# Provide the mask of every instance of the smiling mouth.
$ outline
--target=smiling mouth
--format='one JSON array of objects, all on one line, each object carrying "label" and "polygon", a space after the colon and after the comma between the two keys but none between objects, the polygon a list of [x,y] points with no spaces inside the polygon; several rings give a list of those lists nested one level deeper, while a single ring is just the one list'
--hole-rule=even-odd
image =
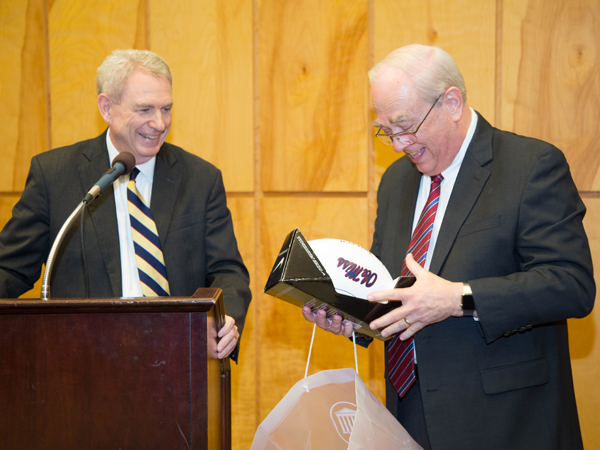
[{"label": "smiling mouth", "polygon": [[147,139],[149,139],[153,140],[158,139],[159,136],[156,136],[148,135],[141,133],[137,133],[141,136]]},{"label": "smiling mouth", "polygon": [[422,147],[422,148],[414,152],[412,152],[405,150],[403,151],[410,157],[415,157],[419,156],[425,151],[425,147]]}]

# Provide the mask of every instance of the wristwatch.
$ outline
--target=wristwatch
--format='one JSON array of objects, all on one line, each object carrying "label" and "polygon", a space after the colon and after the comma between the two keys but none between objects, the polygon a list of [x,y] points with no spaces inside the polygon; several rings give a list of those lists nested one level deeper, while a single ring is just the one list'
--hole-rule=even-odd
[{"label": "wristwatch", "polygon": [[470,286],[467,282],[463,282],[463,286],[461,302],[461,307],[463,311],[463,315],[468,317],[472,317],[474,315],[475,307],[472,290]]}]

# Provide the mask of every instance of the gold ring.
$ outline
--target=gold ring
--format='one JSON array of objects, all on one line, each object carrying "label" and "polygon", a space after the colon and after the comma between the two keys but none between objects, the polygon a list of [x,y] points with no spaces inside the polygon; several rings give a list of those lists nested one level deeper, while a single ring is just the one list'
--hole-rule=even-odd
[{"label": "gold ring", "polygon": [[410,321],[409,322],[405,316],[404,320],[409,327],[413,325],[412,324]]}]

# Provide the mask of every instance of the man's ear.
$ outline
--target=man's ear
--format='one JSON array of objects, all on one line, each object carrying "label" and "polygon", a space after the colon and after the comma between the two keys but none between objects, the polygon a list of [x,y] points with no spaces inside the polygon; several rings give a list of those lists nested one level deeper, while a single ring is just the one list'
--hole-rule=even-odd
[{"label": "man's ear", "polygon": [[461,119],[463,110],[463,99],[462,94],[457,87],[449,87],[444,94],[443,98],[443,102],[446,106],[447,110],[449,114],[455,121],[459,121]]},{"label": "man's ear", "polygon": [[101,93],[97,98],[97,102],[100,113],[104,121],[110,126],[111,124],[111,110],[113,103],[111,99],[105,94]]}]

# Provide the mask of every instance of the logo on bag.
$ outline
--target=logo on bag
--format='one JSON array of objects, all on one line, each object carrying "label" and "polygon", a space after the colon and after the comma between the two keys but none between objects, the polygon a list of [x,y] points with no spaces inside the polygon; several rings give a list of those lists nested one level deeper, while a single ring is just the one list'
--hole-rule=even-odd
[{"label": "logo on bag", "polygon": [[357,409],[356,405],[348,402],[339,402],[334,404],[330,410],[330,416],[336,430],[341,439],[349,444],[349,438],[353,428]]}]

